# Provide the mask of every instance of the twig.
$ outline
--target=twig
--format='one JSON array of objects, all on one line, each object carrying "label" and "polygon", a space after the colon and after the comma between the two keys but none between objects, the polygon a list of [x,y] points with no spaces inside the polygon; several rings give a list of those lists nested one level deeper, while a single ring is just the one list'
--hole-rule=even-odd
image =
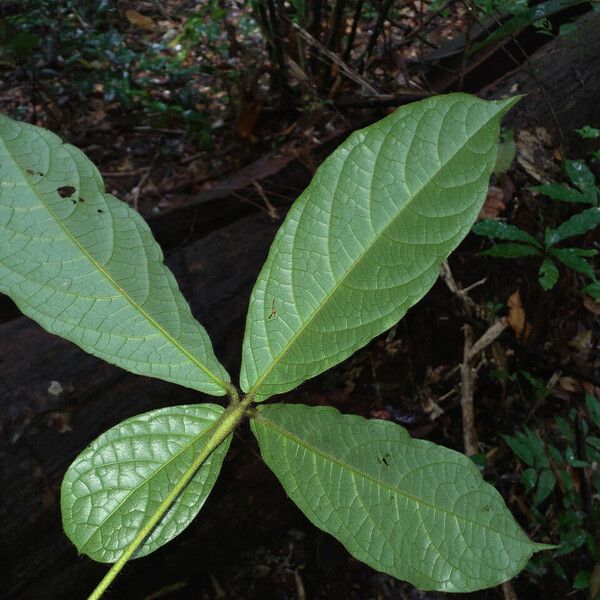
[{"label": "twig", "polygon": [[343,14],[348,0],[336,0],[333,15],[333,21],[327,46],[331,51],[335,51],[342,29]]},{"label": "twig", "polygon": [[473,399],[475,380],[475,374],[470,357],[473,345],[473,329],[470,325],[464,324],[464,340],[463,361],[461,365],[461,402],[464,446],[466,456],[472,456],[477,454],[477,448],[478,444],[474,421],[474,403]]},{"label": "twig", "polygon": [[138,209],[139,197],[147,183],[153,168],[157,160],[160,153],[160,149],[158,149],[155,154],[149,166],[145,170],[137,185],[132,189],[132,193],[133,205],[136,211]]},{"label": "twig", "polygon": [[491,325],[485,333],[473,344],[468,356],[468,361],[473,361],[479,354],[499,337],[505,330],[508,326],[505,318],[504,317]]},{"label": "twig", "polygon": [[447,0],[443,5],[436,10],[431,13],[409,33],[399,41],[398,46],[404,45],[408,43],[418,36],[422,29],[426,26],[435,18],[445,11],[448,7],[457,0]]},{"label": "twig", "polygon": [[504,600],[518,600],[518,597],[510,580],[501,584],[501,588]]},{"label": "twig", "polygon": [[287,82],[286,73],[287,69],[285,64],[284,55],[282,44],[282,39],[279,20],[276,7],[273,0],[267,0],[267,4],[269,13],[272,37],[272,43],[279,69],[275,72],[273,78],[277,83],[280,92],[287,96],[289,91]]},{"label": "twig", "polygon": [[343,60],[347,63],[350,59],[358,24],[362,11],[364,0],[358,0],[355,10],[354,14],[351,28],[346,45],[346,48],[343,55]]},{"label": "twig", "polygon": [[368,43],[367,47],[359,59],[358,68],[359,73],[363,74],[366,64],[366,62],[371,55],[375,47],[377,40],[379,37],[383,28],[384,23],[388,15],[390,9],[393,3],[393,0],[384,0],[378,14],[378,18]]},{"label": "twig", "polygon": [[350,79],[371,93],[377,96],[381,95],[379,91],[375,88],[365,79],[359,74],[352,69],[335,54],[328,49],[311,35],[310,33],[295,23],[289,22],[292,28],[294,28],[304,40],[317,49],[324,55],[328,57],[333,63],[337,65],[344,74]]},{"label": "twig", "polygon": [[[448,261],[447,260],[442,263],[442,269],[440,275],[445,282],[450,291],[458,297],[462,302],[469,317],[473,317],[476,307],[475,303],[468,295],[467,291],[460,288],[458,286],[450,268]],[[470,286],[466,289],[470,290],[486,281],[484,279]]]},{"label": "twig", "polygon": [[265,205],[268,214],[270,218],[274,221],[278,221],[280,218],[278,211],[269,200],[264,190],[260,184],[256,180],[252,179],[252,184],[255,189],[262,199]]}]

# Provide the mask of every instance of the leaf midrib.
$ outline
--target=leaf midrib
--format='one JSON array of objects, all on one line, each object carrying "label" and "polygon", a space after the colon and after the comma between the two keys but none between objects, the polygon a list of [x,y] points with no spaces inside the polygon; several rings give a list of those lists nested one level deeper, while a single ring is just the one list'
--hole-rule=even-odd
[{"label": "leaf midrib", "polygon": [[[321,449],[311,445],[300,437],[289,431],[280,425],[258,413],[252,419],[259,421],[268,426],[293,442],[307,450],[337,465],[342,469],[346,469],[359,476],[394,493],[407,499],[417,505],[421,504],[433,510],[464,521],[471,524],[495,533],[502,537],[510,539],[521,544],[529,540],[516,538],[494,528],[482,524],[465,516],[457,514],[439,507],[410,494],[383,481],[358,468],[348,464],[341,459]],[[448,463],[454,465],[457,463]]]},{"label": "leaf midrib", "polygon": [[296,333],[292,336],[288,342],[273,361],[269,365],[248,391],[248,395],[256,396],[259,391],[262,384],[268,376],[282,359],[308,326],[328,303],[331,298],[343,285],[345,281],[355,269],[368,254],[378,241],[386,234],[388,230],[423,191],[427,188],[430,183],[455,157],[459,152],[463,150],[467,143],[481,131],[498,114],[496,113],[486,120],[467,141],[458,148],[435,172],[412,196],[412,200],[403,205],[396,214],[380,232],[373,237],[373,240],[357,258],[346,272],[335,284],[325,296],[320,304],[307,320],[303,322]]},{"label": "leaf midrib", "polygon": [[[43,199],[26,176],[18,162],[5,142],[4,138],[0,134],[0,139],[6,152],[18,170],[23,180],[47,211],[66,236],[115,289],[137,311],[168,341],[197,367],[227,393],[228,387],[225,381],[220,378],[201,362],[161,325],[137,302],[129,295],[123,287],[119,285],[109,272],[94,258],[63,223],[52,209]],[[22,128],[20,134],[25,133]],[[75,158],[71,157],[74,162]],[[98,192],[104,194],[106,192]]]}]

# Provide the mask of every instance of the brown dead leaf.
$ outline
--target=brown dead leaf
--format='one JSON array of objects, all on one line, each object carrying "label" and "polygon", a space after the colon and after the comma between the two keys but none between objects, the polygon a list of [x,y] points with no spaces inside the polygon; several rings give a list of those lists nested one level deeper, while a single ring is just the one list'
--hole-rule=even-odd
[{"label": "brown dead leaf", "polygon": [[600,315],[600,302],[595,301],[592,297],[585,295],[583,301],[584,307],[591,313],[596,315]]},{"label": "brown dead leaf", "polygon": [[255,126],[262,110],[262,103],[256,99],[242,112],[238,116],[236,123],[236,132],[240,138],[245,139],[249,138],[252,134]]},{"label": "brown dead leaf", "polygon": [[504,202],[504,193],[502,189],[494,186],[489,186],[487,196],[484,204],[479,214],[479,219],[496,218],[506,209],[506,205]]},{"label": "brown dead leaf", "polygon": [[580,352],[591,349],[592,339],[592,330],[583,330],[569,341],[569,346]]},{"label": "brown dead leaf", "polygon": [[525,311],[522,305],[519,288],[512,294],[511,294],[507,300],[507,306],[509,310],[507,318],[507,322],[514,332],[517,337],[520,338],[526,333],[526,318]]},{"label": "brown dead leaf", "polygon": [[560,385],[565,391],[570,392],[581,392],[582,388],[581,384],[578,380],[574,378],[569,376],[561,377],[558,379]]},{"label": "brown dead leaf", "polygon": [[130,24],[136,27],[147,30],[154,30],[155,26],[154,22],[151,18],[144,15],[134,10],[126,10],[125,15]]}]

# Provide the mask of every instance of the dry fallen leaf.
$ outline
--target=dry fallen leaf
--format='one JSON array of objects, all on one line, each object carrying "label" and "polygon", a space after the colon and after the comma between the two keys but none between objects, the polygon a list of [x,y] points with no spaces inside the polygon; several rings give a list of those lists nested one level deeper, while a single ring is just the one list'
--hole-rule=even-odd
[{"label": "dry fallen leaf", "polygon": [[134,10],[126,10],[125,15],[130,24],[143,29],[150,30],[154,30],[155,25],[152,19]]},{"label": "dry fallen leaf", "polygon": [[493,186],[489,186],[487,196],[484,204],[479,214],[479,219],[496,218],[506,209],[506,205],[504,202],[504,192],[501,188]]},{"label": "dry fallen leaf", "polygon": [[522,337],[524,333],[528,333],[526,330],[526,322],[525,311],[523,308],[521,301],[520,290],[518,289],[512,294],[511,294],[507,300],[507,306],[509,310],[507,318],[508,323],[518,338]]},{"label": "dry fallen leaf", "polygon": [[594,299],[586,295],[583,301],[584,307],[591,313],[596,315],[600,315],[600,302],[595,301]]},{"label": "dry fallen leaf", "polygon": [[559,383],[562,388],[568,392],[581,392],[582,388],[581,384],[578,380],[574,378],[569,376],[559,377]]},{"label": "dry fallen leaf", "polygon": [[240,113],[237,118],[235,128],[236,128],[236,132],[240,138],[245,139],[249,138],[252,134],[255,126],[262,110],[262,104],[259,100],[255,100]]},{"label": "dry fallen leaf", "polygon": [[569,346],[580,352],[587,350],[591,348],[592,340],[592,330],[584,330],[579,333],[569,341]]}]

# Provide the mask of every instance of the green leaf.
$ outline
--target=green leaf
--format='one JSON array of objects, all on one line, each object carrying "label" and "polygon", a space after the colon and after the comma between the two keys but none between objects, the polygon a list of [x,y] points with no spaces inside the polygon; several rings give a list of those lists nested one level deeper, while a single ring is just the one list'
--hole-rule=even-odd
[{"label": "green leaf", "polygon": [[544,469],[540,475],[536,493],[533,501],[534,505],[538,505],[544,501],[550,494],[554,488],[556,481],[554,473],[549,469]]},{"label": "green leaf", "polygon": [[533,468],[526,468],[521,475],[521,480],[525,488],[525,491],[528,493],[534,489],[536,485],[538,477],[537,471]]},{"label": "green leaf", "polygon": [[0,291],[11,297],[23,312],[51,332],[75,343],[88,352],[135,373],[156,377],[215,395],[224,395],[229,377],[215,357],[207,333],[194,318],[171,273],[163,263],[163,256],[147,225],[137,213],[105,191],[99,172],[81,151],[44,129],[14,121],[0,114]]},{"label": "green leaf", "polygon": [[540,265],[538,280],[543,289],[547,291],[553,288],[559,277],[559,272],[557,267],[552,258],[546,257],[541,266]]},{"label": "green leaf", "polygon": [[516,154],[516,146],[513,135],[512,130],[503,131],[502,138],[503,138],[498,147],[497,156],[493,171],[496,176],[498,176],[509,171]]},{"label": "green leaf", "polygon": [[587,276],[593,280],[595,276],[594,271],[591,265],[586,261],[584,257],[594,256],[598,253],[594,250],[589,250],[577,248],[550,248],[550,254],[572,269]]},{"label": "green leaf", "polygon": [[499,220],[491,219],[486,219],[476,223],[473,227],[473,232],[479,235],[488,237],[494,239],[508,240],[518,242],[522,242],[539,247],[540,246],[536,239],[526,232],[515,226]]},{"label": "green leaf", "polygon": [[466,235],[483,203],[496,155],[500,118],[518,99],[488,102],[461,93],[431,98],[402,107],[384,119],[350,136],[318,169],[312,181],[292,207],[274,241],[251,296],[243,348],[241,386],[258,401],[289,390],[350,356],[374,337],[392,326],[429,290],[437,278],[441,263]]},{"label": "green leaf", "polygon": [[600,137],[600,129],[595,128],[588,125],[586,125],[581,128],[573,130],[580,136],[585,139],[595,139]]},{"label": "green leaf", "polygon": [[600,302],[600,282],[594,281],[583,288],[583,291],[590,296],[595,300]]},{"label": "green leaf", "polygon": [[594,207],[585,210],[571,217],[554,230],[549,230],[546,235],[546,242],[547,246],[555,244],[571,237],[581,235],[594,228],[600,224],[600,207]]},{"label": "green leaf", "polygon": [[565,160],[565,172],[572,182],[572,183],[583,191],[587,190],[595,186],[595,178],[592,172],[584,162],[579,160]]},{"label": "green leaf", "polygon": [[[132,417],[105,432],[77,457],[66,473],[61,487],[61,507],[64,531],[79,551],[100,562],[115,562],[162,502],[167,491],[172,489],[192,464],[224,409],[215,404],[196,404],[163,408]],[[202,507],[216,480],[231,440],[230,434],[209,456],[154,530],[133,556],[140,557],[149,554],[176,536],[186,528]]]},{"label": "green leaf", "polygon": [[591,394],[586,394],[585,400],[586,404],[587,411],[590,418],[596,426],[596,427],[600,428],[600,401]]},{"label": "green leaf", "polygon": [[530,189],[546,196],[554,200],[576,203],[581,203],[594,204],[594,198],[589,194],[585,194],[575,189],[558,184],[543,184],[545,185],[532,186]]},{"label": "green leaf", "polygon": [[260,406],[250,423],[259,443],[262,457],[281,482],[289,496],[315,525],[337,538],[355,557],[376,569],[410,582],[419,589],[466,592],[496,585],[508,579],[522,569],[533,552],[546,548],[529,540],[505,506],[500,494],[482,479],[476,466],[464,455],[424,440],[413,440],[406,430],[394,423],[341,414],[335,408],[277,404]]},{"label": "green leaf", "polygon": [[508,243],[499,244],[481,252],[480,255],[504,258],[515,258],[536,255],[541,255],[541,251],[534,247],[525,244],[508,242]]}]

